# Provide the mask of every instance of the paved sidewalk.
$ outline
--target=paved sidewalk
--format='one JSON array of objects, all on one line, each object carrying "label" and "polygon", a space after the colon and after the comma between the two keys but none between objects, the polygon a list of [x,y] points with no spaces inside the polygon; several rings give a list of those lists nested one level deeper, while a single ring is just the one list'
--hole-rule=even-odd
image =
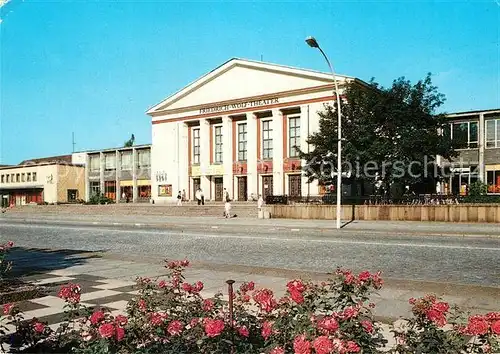
[{"label": "paved sidewalk", "polygon": [[32,214],[9,212],[0,215],[0,220],[34,223],[55,222],[65,224],[65,223],[96,224],[107,226],[158,227],[173,229],[181,229],[188,228],[206,230],[208,227],[222,231],[241,231],[250,229],[254,232],[285,231],[298,232],[306,230],[312,230],[324,233],[331,233],[368,232],[372,234],[414,234],[440,236],[463,236],[500,237],[500,228],[499,224],[425,222],[350,221],[344,220],[342,229],[338,231],[334,220],[271,219],[239,218],[226,219],[222,217],[194,217],[147,215],[134,216],[120,215],[62,215],[38,212]]}]

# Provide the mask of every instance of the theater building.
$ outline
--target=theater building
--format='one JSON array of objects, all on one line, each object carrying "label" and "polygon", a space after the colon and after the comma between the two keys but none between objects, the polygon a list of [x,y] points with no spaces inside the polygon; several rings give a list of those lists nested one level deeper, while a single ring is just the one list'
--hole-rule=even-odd
[{"label": "theater building", "polygon": [[[148,110],[147,114],[152,117],[152,146],[151,150],[152,198],[158,203],[174,201],[179,191],[185,191],[189,199],[194,199],[195,191],[201,188],[207,200],[222,200],[225,187],[231,198],[238,201],[256,199],[260,195],[277,195],[304,196],[321,194],[317,182],[308,183],[300,168],[305,163],[298,158],[297,147],[308,152],[307,136],[319,129],[319,111],[323,111],[325,104],[332,103],[334,86],[331,74],[242,59],[231,59]],[[341,89],[348,82],[353,81],[363,85],[367,85],[356,78],[338,75],[337,79]]]}]

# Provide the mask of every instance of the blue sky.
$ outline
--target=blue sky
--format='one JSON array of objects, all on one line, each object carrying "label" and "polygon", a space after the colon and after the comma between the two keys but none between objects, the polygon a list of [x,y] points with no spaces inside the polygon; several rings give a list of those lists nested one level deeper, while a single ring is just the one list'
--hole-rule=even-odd
[{"label": "blue sky", "polygon": [[303,43],[306,36],[313,34],[333,61],[337,72],[367,80],[373,77],[384,86],[389,86],[394,78],[404,76],[413,81],[423,78],[428,71],[434,74],[434,82],[448,99],[443,109],[447,112],[500,107],[500,0],[457,2],[403,1],[257,2],[74,1],[12,0],[1,8],[0,41],[1,50],[0,103],[0,164],[16,164],[24,159],[72,153],[72,132],[75,132],[76,150],[97,149],[122,145],[134,132],[137,143],[151,143],[151,125],[146,110],[169,95],[232,57],[255,59],[287,65],[327,71],[327,67],[319,53]]}]

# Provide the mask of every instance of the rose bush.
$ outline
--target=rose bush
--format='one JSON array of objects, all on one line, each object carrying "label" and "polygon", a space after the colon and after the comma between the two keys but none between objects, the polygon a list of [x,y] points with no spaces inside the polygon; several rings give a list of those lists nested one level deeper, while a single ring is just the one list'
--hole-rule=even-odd
[{"label": "rose bush", "polygon": [[411,300],[413,317],[405,321],[404,326],[393,329],[397,345],[391,349],[383,348],[387,341],[381,334],[381,328],[374,320],[372,312],[374,305],[369,302],[370,295],[384,285],[379,273],[364,272],[357,274],[345,269],[338,269],[330,280],[320,283],[295,279],[287,282],[285,295],[279,298],[269,289],[258,288],[254,282],[243,283],[232,295],[232,309],[221,293],[210,299],[204,299],[201,294],[204,286],[202,282],[186,283],[182,272],[190,264],[187,260],[165,262],[170,272],[167,278],[157,281],[147,278],[138,278],[137,283],[139,294],[127,305],[126,314],[114,316],[102,309],[89,310],[80,304],[81,288],[76,284],[69,284],[61,288],[58,296],[65,301],[66,320],[56,331],[36,319],[25,320],[14,304],[4,305],[2,323],[16,328],[10,335],[6,326],[3,330],[3,342],[26,352],[121,353],[194,353],[317,354],[380,353],[389,351],[393,353],[493,353],[499,349],[500,313],[467,317],[433,295]]},{"label": "rose bush", "polygon": [[13,241],[9,241],[3,244],[0,244],[0,281],[3,281],[10,270],[11,270],[12,266],[12,262],[6,259],[7,255],[10,250],[14,245]]}]

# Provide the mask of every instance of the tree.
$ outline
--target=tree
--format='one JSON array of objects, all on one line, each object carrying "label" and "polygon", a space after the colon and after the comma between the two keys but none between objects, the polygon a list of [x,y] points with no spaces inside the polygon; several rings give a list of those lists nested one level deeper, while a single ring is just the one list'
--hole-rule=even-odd
[{"label": "tree", "polygon": [[124,143],[124,147],[132,147],[135,141],[135,137],[134,134],[132,134],[130,139]]},{"label": "tree", "polygon": [[[446,115],[434,113],[444,102],[444,95],[438,92],[436,87],[432,85],[431,76],[429,73],[424,79],[412,84],[403,77],[395,80],[390,88],[385,88],[371,80],[367,87],[355,81],[348,83],[342,99],[342,155],[343,171],[348,173],[344,181],[359,186],[380,184],[385,192],[397,185],[403,188],[407,184],[417,191],[417,186],[429,185],[435,188],[436,182],[444,172],[435,165],[437,154],[448,160],[456,155],[453,144],[448,134],[442,134]],[[332,178],[330,173],[336,171],[337,161],[337,104],[326,106],[324,112],[320,112],[319,131],[311,135],[308,140],[314,149],[311,153],[300,152],[301,158],[307,161],[304,171],[311,181],[316,179],[323,183],[332,183],[336,177]]]}]

